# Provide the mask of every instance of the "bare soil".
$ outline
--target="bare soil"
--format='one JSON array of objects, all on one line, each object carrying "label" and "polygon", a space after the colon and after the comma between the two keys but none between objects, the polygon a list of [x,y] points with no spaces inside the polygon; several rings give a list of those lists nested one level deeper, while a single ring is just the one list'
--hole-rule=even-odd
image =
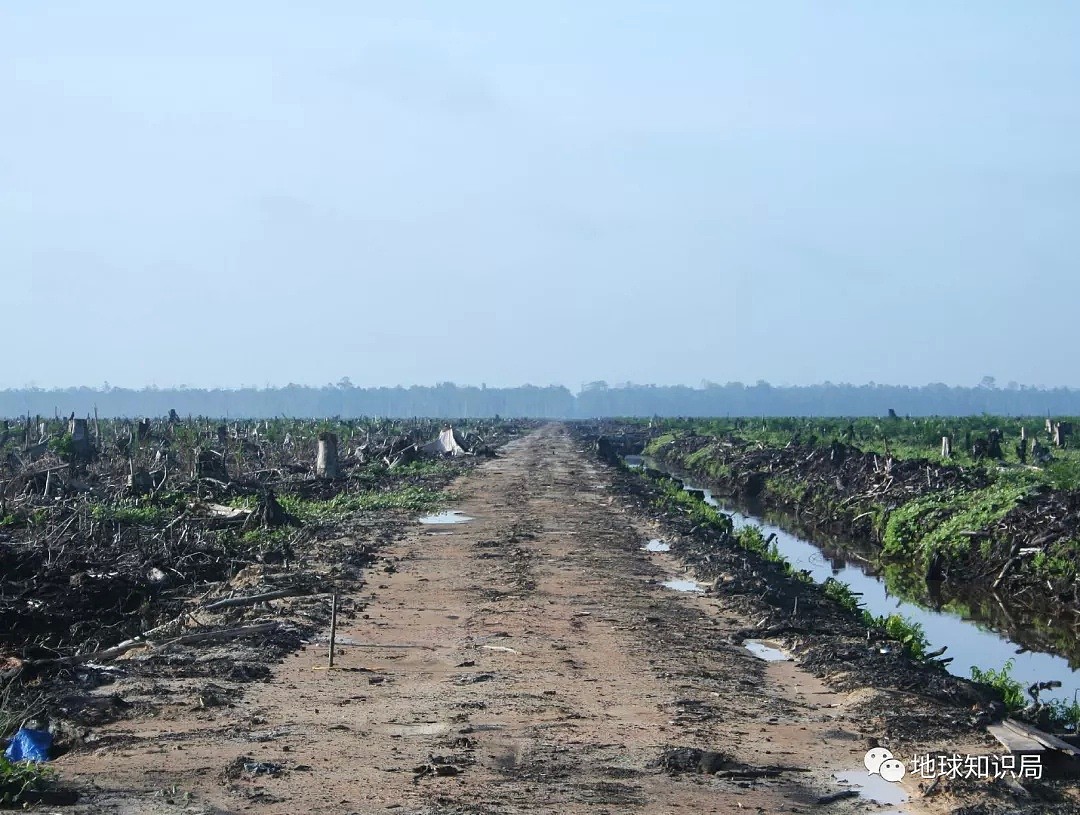
[{"label": "bare soil", "polygon": [[[741,636],[760,622],[722,592],[682,593],[661,585],[672,578],[692,579],[673,555],[644,552],[647,539],[665,535],[665,526],[615,489],[614,475],[560,425],[546,425],[457,480],[452,508],[474,519],[464,524],[416,525],[380,549],[363,588],[343,600],[335,668],[327,670],[326,632],[277,664],[261,682],[232,686],[222,678],[213,689],[181,677],[122,679],[96,690],[104,704],[131,704],[139,714],[101,725],[55,764],[63,779],[82,793],[74,813],[513,813],[954,812],[1050,811],[1019,804],[990,785],[938,790],[925,799],[911,776],[899,785],[912,799],[890,807],[855,797],[818,805],[819,798],[844,790],[834,772],[866,777],[862,756],[889,722],[865,716],[868,699],[900,718],[934,704],[915,695],[893,697],[870,686],[837,689],[794,662],[763,662],[741,646]],[[991,743],[969,730],[944,731],[925,744],[909,738],[902,748],[992,753]],[[230,649],[219,646],[205,658],[228,659]]]}]

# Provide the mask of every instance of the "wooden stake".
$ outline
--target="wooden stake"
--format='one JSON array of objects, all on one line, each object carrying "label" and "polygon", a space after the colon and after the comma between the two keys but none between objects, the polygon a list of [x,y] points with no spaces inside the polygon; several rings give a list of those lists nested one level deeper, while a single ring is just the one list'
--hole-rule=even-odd
[{"label": "wooden stake", "polygon": [[328,668],[334,668],[334,658],[336,635],[336,624],[338,596],[335,592],[332,597],[332,605],[329,649]]}]

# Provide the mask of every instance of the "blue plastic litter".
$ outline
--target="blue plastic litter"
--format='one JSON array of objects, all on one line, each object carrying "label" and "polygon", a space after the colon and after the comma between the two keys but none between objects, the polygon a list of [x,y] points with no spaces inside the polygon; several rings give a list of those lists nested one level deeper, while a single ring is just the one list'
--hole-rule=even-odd
[{"label": "blue plastic litter", "polygon": [[14,734],[4,754],[7,759],[12,762],[26,761],[31,762],[44,762],[49,760],[49,750],[52,744],[52,734],[47,731],[22,728]]}]

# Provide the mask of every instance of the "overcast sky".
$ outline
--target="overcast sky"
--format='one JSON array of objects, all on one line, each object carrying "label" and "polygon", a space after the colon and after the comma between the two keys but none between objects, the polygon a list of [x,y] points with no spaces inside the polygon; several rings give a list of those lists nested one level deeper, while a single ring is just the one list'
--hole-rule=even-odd
[{"label": "overcast sky", "polygon": [[1080,226],[1080,4],[1056,2],[727,2],[700,0],[280,2],[39,1],[0,7],[0,386],[327,383],[348,375],[355,384],[578,384],[591,380],[697,384],[704,380],[977,384],[985,374],[1029,384],[1080,384],[1076,361]]}]

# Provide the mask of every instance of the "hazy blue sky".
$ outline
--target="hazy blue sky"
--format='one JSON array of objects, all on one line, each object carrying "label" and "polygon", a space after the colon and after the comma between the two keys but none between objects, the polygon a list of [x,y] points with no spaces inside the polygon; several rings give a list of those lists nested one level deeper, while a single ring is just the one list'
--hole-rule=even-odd
[{"label": "hazy blue sky", "polygon": [[3,324],[0,386],[324,383],[345,376],[362,385],[406,383],[577,384],[593,379],[663,383],[741,380],[976,384],[983,375],[1034,384],[1080,384],[1076,363],[1080,224],[1080,4],[1060,2],[762,2],[594,0],[590,2],[282,2],[41,2],[5,2],[0,12],[0,316]]}]

